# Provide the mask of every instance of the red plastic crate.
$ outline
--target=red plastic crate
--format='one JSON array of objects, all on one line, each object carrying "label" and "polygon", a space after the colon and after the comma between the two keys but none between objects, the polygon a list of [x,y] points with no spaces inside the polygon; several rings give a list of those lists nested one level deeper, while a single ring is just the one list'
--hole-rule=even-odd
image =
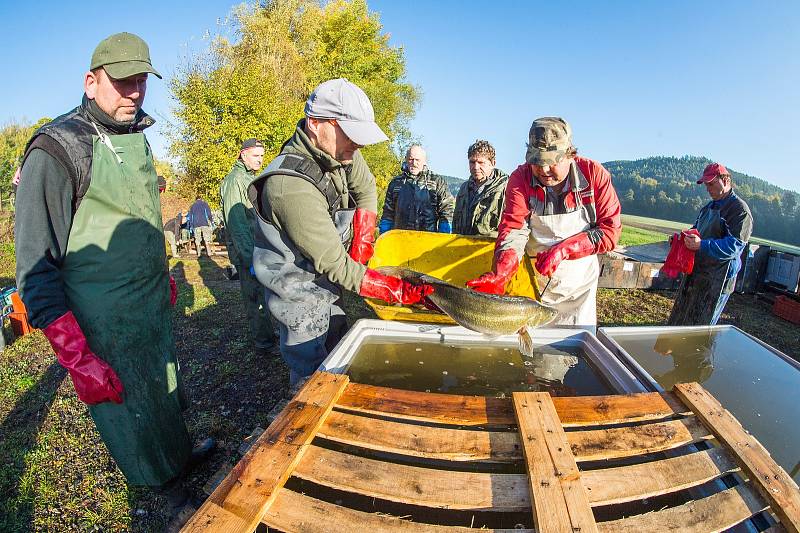
[{"label": "red plastic crate", "polygon": [[772,312],[775,315],[795,324],[800,325],[800,302],[783,295],[777,296],[773,305]]}]

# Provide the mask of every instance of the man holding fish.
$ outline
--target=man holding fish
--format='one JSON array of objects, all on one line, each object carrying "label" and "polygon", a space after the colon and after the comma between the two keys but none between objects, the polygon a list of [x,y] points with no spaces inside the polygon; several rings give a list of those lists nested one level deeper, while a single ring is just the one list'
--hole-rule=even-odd
[{"label": "man holding fish", "polygon": [[317,87],[306,102],[304,119],[299,122],[293,136],[286,141],[281,152],[251,184],[248,193],[257,215],[253,261],[256,277],[266,288],[267,305],[280,329],[280,351],[290,370],[290,386],[314,371],[347,330],[340,297],[343,288],[363,296],[406,305],[417,303],[434,289],[428,285],[418,285],[368,269],[365,265],[372,255],[377,215],[377,195],[375,179],[359,151],[363,146],[387,141],[387,137],[375,122],[373,108],[364,91],[344,78],[325,81]]},{"label": "man holding fish", "polygon": [[596,327],[596,299],[599,265],[596,255],[614,249],[621,232],[620,204],[608,171],[598,162],[579,156],[572,142],[572,129],[561,117],[544,117],[534,120],[530,130],[525,164],[521,165],[511,174],[506,192],[505,206],[498,230],[493,270],[467,283],[468,287],[485,293],[504,294],[507,282],[515,275],[524,254],[534,258],[536,270],[548,278],[540,300],[559,311],[554,324]]}]

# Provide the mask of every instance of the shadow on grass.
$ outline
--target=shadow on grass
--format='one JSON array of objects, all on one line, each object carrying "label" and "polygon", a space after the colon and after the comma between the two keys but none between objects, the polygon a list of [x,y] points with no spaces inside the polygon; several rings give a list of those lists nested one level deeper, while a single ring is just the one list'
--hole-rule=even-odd
[{"label": "shadow on grass", "polygon": [[34,495],[21,492],[21,484],[26,468],[26,457],[36,445],[39,432],[49,412],[57,392],[66,374],[65,369],[57,363],[52,363],[33,386],[22,395],[0,425],[0,531],[9,532],[25,532],[33,530],[32,524],[34,505]]}]

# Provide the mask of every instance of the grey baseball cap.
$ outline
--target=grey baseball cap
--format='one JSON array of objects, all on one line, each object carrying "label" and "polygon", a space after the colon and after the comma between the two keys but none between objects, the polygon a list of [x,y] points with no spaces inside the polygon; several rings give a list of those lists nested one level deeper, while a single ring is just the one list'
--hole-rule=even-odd
[{"label": "grey baseball cap", "polygon": [[99,43],[92,55],[90,66],[90,71],[102,66],[112,79],[124,79],[138,74],[151,73],[162,79],[160,73],[152,66],[148,46],[143,39],[132,33],[122,32],[110,36]]},{"label": "grey baseball cap", "polygon": [[305,106],[305,116],[320,119],[335,119],[346,135],[355,143],[364,146],[387,141],[388,137],[375,122],[373,108],[369,99],[362,89],[346,79],[340,78],[326,81],[317,86],[308,99]]}]

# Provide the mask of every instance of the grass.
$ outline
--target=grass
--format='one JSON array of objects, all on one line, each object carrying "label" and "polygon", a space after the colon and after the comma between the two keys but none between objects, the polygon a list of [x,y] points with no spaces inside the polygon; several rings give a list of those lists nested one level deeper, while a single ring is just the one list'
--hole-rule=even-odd
[{"label": "grass", "polygon": [[[30,531],[109,531],[162,532],[170,519],[164,498],[148,490],[128,486],[105,448],[84,405],[77,399],[70,379],[57,363],[44,336],[39,331],[19,339],[0,353],[0,532],[20,533]],[[218,438],[220,448],[210,463],[194,472],[187,481],[196,495],[204,497],[201,489],[211,475],[225,462],[238,462],[237,448],[255,426],[267,427],[266,414],[284,395],[288,386],[287,371],[279,358],[257,358],[250,348],[237,283],[225,280],[221,273],[224,262],[203,259],[171,260],[171,270],[179,285],[179,299],[173,313],[176,345],[190,402],[185,415],[191,435],[196,439],[208,435]],[[663,325],[674,298],[670,292],[601,289],[598,293],[598,316],[600,325]],[[734,324],[789,354],[800,357],[797,340],[798,328],[769,314],[769,304],[750,296],[734,295],[721,321]],[[370,310],[358,296],[346,295],[345,308],[351,320],[372,315]],[[13,284],[13,254],[0,256],[0,276]],[[627,230],[623,233],[638,238],[649,234]]]},{"label": "grass", "polygon": [[[84,404],[79,401],[65,372],[56,362],[46,338],[38,331],[17,340],[0,353],[0,531],[14,533],[33,531],[127,531],[153,533],[164,530],[171,517],[164,498],[146,489],[128,486],[107,451]],[[179,299],[173,314],[176,344],[190,403],[185,415],[190,434],[196,439],[211,435],[218,439],[219,449],[210,463],[194,471],[187,482],[197,496],[206,497],[201,489],[210,476],[226,461],[238,461],[237,447],[255,426],[267,427],[266,415],[288,389],[287,371],[277,356],[256,358],[251,350],[240,300],[238,282],[229,282],[221,275],[224,264],[204,258],[170,262],[179,286]],[[0,256],[0,276],[13,279],[13,254]]]},{"label": "grass", "polygon": [[[631,228],[637,228],[655,233],[666,234],[668,235],[689,227],[687,223],[624,214],[622,214],[623,234],[626,227]],[[800,255],[800,247],[767,239],[756,237],[751,237],[750,242],[761,245],[767,245],[777,250]]]},{"label": "grass", "polygon": [[666,241],[666,236],[662,233],[623,224],[621,235],[619,241],[619,246],[628,247]]}]

